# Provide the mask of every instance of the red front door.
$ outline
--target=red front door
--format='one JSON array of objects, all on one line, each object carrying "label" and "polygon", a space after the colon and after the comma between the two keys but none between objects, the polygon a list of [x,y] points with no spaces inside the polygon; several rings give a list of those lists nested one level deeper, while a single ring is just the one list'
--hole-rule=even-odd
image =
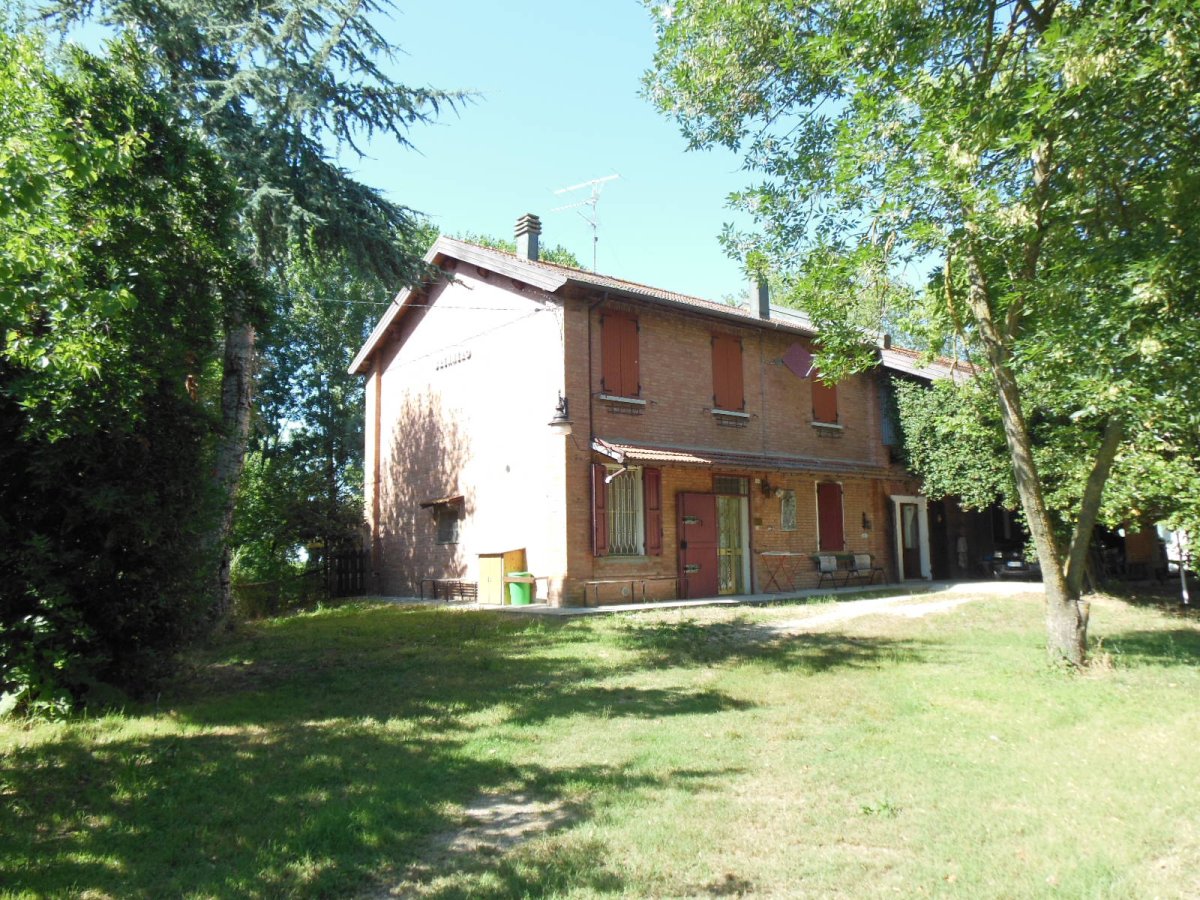
[{"label": "red front door", "polygon": [[718,536],[717,497],[712,494],[682,493],[677,496],[679,551],[679,575],[682,595],[687,599],[717,597],[719,588],[718,573]]}]

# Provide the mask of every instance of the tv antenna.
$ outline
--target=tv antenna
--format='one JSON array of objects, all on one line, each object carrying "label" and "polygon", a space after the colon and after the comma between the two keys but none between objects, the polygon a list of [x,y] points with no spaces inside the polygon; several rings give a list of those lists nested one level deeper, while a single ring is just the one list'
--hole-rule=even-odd
[{"label": "tv antenna", "polygon": [[593,273],[597,268],[598,218],[597,206],[602,187],[606,183],[620,178],[619,174],[614,174],[590,180],[574,185],[552,191],[556,195],[562,195],[587,188],[591,190],[590,197],[578,202],[564,205],[550,210],[554,212],[576,209],[578,213],[591,228],[593,235]]}]

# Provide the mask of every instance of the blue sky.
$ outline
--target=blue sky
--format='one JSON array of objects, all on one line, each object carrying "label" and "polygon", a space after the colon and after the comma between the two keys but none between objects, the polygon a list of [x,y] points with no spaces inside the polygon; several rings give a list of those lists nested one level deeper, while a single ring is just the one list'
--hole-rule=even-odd
[{"label": "blue sky", "polygon": [[473,232],[511,238],[514,221],[528,211],[541,216],[543,245],[563,244],[590,266],[592,230],[575,210],[552,212],[552,208],[587,198],[588,191],[556,197],[552,190],[616,172],[622,177],[603,186],[599,207],[598,271],[714,300],[745,289],[739,265],[726,257],[717,240],[724,221],[747,223],[725,207],[725,196],[749,182],[736,155],[723,151],[688,152],[676,125],[658,114],[639,94],[641,73],[650,65],[655,42],[650,16],[636,0],[561,0],[554,2],[451,0],[436,3],[399,1],[400,7],[383,27],[389,39],[405,50],[392,71],[405,84],[478,91],[479,99],[411,133],[416,152],[379,140],[369,146],[369,160],[342,160],[391,199],[426,213],[446,234]]}]

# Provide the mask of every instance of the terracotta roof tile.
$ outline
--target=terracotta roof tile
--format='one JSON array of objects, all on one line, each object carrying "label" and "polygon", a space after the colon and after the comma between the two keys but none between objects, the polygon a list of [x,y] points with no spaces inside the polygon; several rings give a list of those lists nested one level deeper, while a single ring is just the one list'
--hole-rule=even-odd
[{"label": "terracotta roof tile", "polygon": [[782,470],[827,473],[849,472],[863,474],[888,474],[887,467],[836,459],[779,454],[755,454],[705,448],[676,446],[672,447],[640,443],[630,443],[593,438],[592,449],[620,463],[660,463],[680,465],[715,466],[756,470]]}]

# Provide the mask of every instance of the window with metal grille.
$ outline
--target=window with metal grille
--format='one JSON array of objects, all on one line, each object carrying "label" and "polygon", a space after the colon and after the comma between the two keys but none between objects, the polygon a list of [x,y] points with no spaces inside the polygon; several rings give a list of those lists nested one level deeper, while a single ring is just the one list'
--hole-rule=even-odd
[{"label": "window with metal grille", "polygon": [[614,476],[607,486],[608,536],[608,551],[610,555],[642,555],[644,551],[644,524],[642,470],[638,468],[630,468]]},{"label": "window with metal grille", "polygon": [[713,479],[713,492],[719,494],[748,495],[749,491],[749,479],[744,477],[725,476],[716,475]]}]

